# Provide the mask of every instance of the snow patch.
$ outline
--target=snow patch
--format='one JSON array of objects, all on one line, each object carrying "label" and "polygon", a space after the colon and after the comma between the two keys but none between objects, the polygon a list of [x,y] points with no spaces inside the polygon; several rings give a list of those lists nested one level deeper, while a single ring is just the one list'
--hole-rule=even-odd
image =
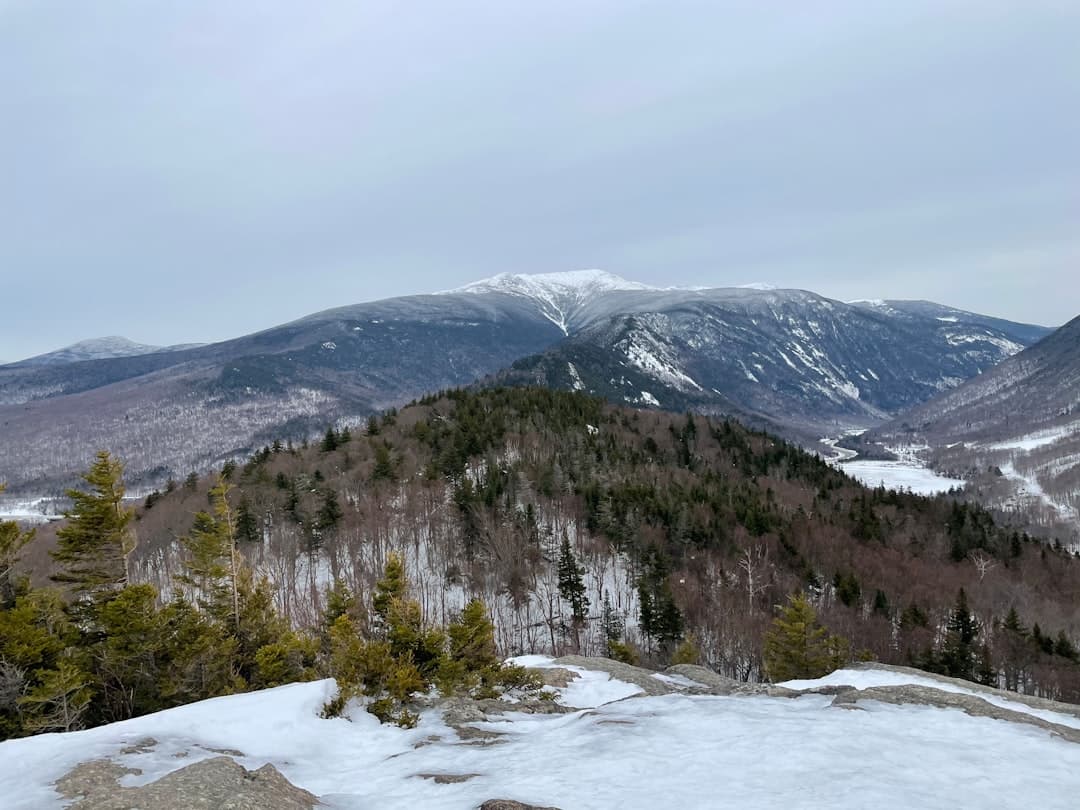
[{"label": "snow patch", "polygon": [[640,393],[640,399],[647,404],[657,407],[661,404],[657,398],[649,392],[642,390]]},{"label": "snow patch", "polygon": [[579,373],[576,367],[572,362],[568,362],[568,368],[572,383],[572,386],[575,391],[581,391],[585,390],[585,386]]}]

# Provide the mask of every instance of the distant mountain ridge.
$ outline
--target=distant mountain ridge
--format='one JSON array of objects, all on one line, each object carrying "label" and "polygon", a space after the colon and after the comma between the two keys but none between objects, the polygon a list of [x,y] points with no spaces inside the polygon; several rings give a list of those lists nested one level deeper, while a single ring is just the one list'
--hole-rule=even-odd
[{"label": "distant mountain ridge", "polygon": [[751,288],[734,288],[697,291],[657,291],[651,294],[613,293],[606,311],[595,303],[578,314],[581,329],[539,356],[520,360],[499,379],[510,382],[517,380],[599,393],[618,402],[680,410],[750,414],[806,429],[825,430],[834,425],[863,426],[880,422],[984,371],[1050,332],[1042,327],[1008,322],[926,302],[889,302],[880,306],[841,303],[806,291]]},{"label": "distant mountain ridge", "polygon": [[463,386],[504,371],[514,380],[597,392],[619,402],[642,406],[732,413],[807,437],[836,427],[875,424],[977,374],[1050,330],[916,302],[894,302],[886,309],[846,304],[803,291],[750,288],[710,289],[659,289],[600,271],[532,275],[504,274],[443,293],[402,297],[335,308],[247,336],[207,345],[144,352],[120,345],[104,348],[115,356],[0,365],[0,478],[25,491],[60,487],[102,447],[127,459],[131,479],[155,481],[208,467],[280,437],[303,438],[339,419],[357,419],[437,389]]},{"label": "distant mountain ridge", "polygon": [[169,346],[160,346],[137,343],[121,336],[107,336],[80,341],[65,347],[18,361],[8,365],[19,366],[38,366],[55,365],[88,360],[96,360],[135,356],[163,352],[170,352],[197,347],[205,344],[192,343]]}]

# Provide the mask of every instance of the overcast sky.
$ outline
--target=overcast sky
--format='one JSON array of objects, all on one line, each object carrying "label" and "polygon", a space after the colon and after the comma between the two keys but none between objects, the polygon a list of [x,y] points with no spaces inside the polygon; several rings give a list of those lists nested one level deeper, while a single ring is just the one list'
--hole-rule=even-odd
[{"label": "overcast sky", "polygon": [[224,339],[346,303],[452,287],[500,272],[548,272],[597,267],[646,283],[725,286],[757,281],[809,289],[837,298],[925,298],[989,314],[1053,326],[1080,314],[1080,2],[1059,2],[838,2],[426,1],[195,2],[0,0],[0,361],[10,361],[89,337],[116,334],[155,344]]}]

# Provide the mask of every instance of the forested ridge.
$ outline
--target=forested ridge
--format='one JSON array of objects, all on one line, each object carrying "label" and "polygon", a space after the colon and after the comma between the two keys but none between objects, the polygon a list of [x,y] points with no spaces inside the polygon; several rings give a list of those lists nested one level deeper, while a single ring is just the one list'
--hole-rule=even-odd
[{"label": "forested ridge", "polygon": [[[500,655],[533,652],[604,654],[651,663],[693,659],[733,678],[756,680],[802,672],[784,639],[813,637],[823,644],[813,666],[834,666],[852,657],[905,664],[1064,700],[1080,701],[1078,653],[1080,562],[1061,549],[998,526],[978,505],[863,487],[812,454],[729,421],[617,408],[589,396],[531,388],[443,392],[350,428],[333,427],[307,447],[277,442],[209,477],[172,482],[129,515],[119,501],[81,521],[77,514],[62,527],[51,559],[49,530],[24,546],[24,533],[4,523],[0,707],[6,735],[64,727],[64,703],[73,697],[81,710],[70,727],[118,719],[209,695],[348,671],[363,695],[395,701],[388,717],[410,716],[386,685],[416,673],[371,676],[376,651],[396,667],[423,660],[422,683],[493,689],[503,675],[464,676],[453,627],[487,627]],[[110,492],[120,469],[105,453],[86,477],[91,490]],[[105,529],[113,538],[88,565],[86,538]],[[395,611],[386,608],[386,583],[395,564],[400,567]],[[345,636],[362,639],[349,664],[342,659]],[[59,580],[60,591],[43,585],[46,570]],[[35,568],[34,588],[19,572]],[[478,668],[493,666],[488,650]]]}]

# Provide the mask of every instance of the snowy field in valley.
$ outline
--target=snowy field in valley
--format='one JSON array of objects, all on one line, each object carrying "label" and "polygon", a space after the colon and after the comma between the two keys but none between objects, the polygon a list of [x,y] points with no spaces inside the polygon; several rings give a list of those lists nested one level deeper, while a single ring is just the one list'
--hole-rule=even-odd
[{"label": "snowy field in valley", "polygon": [[909,460],[887,461],[869,460],[856,460],[843,463],[839,468],[868,487],[876,487],[883,484],[887,489],[908,490],[918,494],[929,495],[947,491],[952,487],[963,488],[965,481],[942,476],[927,468]]},{"label": "snowy field in valley", "polygon": [[[507,713],[501,721],[475,724],[504,735],[497,745],[466,744],[435,710],[426,710],[414,731],[381,725],[361,708],[351,712],[352,719],[320,720],[319,709],[335,688],[328,680],[211,700],[88,731],[0,743],[0,798],[8,810],[63,806],[50,785],[78,762],[105,757],[142,772],[124,777],[123,785],[145,784],[226,748],[244,753],[236,759],[250,770],[271,762],[293,783],[314,793],[330,808],[468,810],[491,798],[508,798],[568,810],[744,807],[763,808],[1075,808],[1080,790],[1080,746],[1034,726],[970,716],[959,710],[861,701],[858,710],[831,708],[829,696],[808,695],[794,699],[747,696],[722,697],[681,694],[632,698],[640,689],[598,672],[578,670],[582,676],[563,691],[560,701],[582,709],[568,714],[538,715]],[[837,672],[823,680],[793,684],[852,683],[862,686],[914,681],[901,673],[858,670]],[[459,784],[440,784],[419,774],[475,775]],[[149,738],[157,742],[145,749],[127,748]],[[529,664],[548,665],[547,659],[529,658]],[[1048,713],[1063,724],[1076,719]]]},{"label": "snowy field in valley", "polygon": [[56,506],[51,500],[42,498],[27,500],[17,500],[13,498],[0,497],[0,521],[15,521],[28,524],[43,523],[60,518],[56,513]]}]

